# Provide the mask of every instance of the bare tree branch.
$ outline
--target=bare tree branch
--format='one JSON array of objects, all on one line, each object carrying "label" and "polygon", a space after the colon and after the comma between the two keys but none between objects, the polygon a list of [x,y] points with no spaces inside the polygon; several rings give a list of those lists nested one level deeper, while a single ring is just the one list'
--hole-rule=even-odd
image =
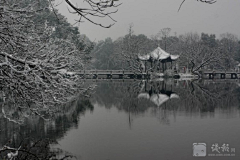
[{"label": "bare tree branch", "polygon": [[[198,1],[209,4],[212,4],[218,1],[215,0],[196,0]],[[183,4],[186,0],[183,0],[180,5],[178,11],[179,12]]]},{"label": "bare tree branch", "polygon": [[86,2],[89,6],[89,8],[82,8],[78,7],[68,0],[65,0],[65,1],[70,7],[73,11],[70,11],[71,13],[76,14],[80,17],[79,18],[78,22],[82,22],[82,19],[84,19],[94,24],[104,28],[109,28],[114,25],[114,23],[109,25],[103,25],[91,19],[94,17],[102,18],[107,17],[111,19],[112,21],[117,22],[111,16],[111,14],[115,13],[119,10],[116,10],[108,12],[107,9],[110,8],[115,8],[121,5],[121,3],[119,4],[115,4],[117,0],[102,0],[98,2],[96,2],[92,0],[87,0],[83,1]]}]

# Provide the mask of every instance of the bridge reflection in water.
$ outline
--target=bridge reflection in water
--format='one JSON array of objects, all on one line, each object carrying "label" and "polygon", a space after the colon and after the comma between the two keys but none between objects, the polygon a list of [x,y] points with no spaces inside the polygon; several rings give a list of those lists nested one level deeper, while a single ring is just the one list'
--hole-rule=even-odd
[{"label": "bridge reflection in water", "polygon": [[239,72],[231,71],[205,71],[203,72],[202,73],[202,78],[207,79],[238,79],[240,78],[240,74]]},{"label": "bridge reflection in water", "polygon": [[[59,142],[64,149],[68,149],[79,155],[83,159],[115,159],[119,160],[146,159],[179,159],[180,156],[184,159],[193,159],[192,154],[192,143],[205,141],[210,149],[212,143],[218,143],[227,142],[232,147],[236,149],[240,147],[237,135],[240,134],[239,125],[239,88],[234,81],[226,81],[226,83],[218,83],[211,80],[203,81],[186,81],[168,80],[162,81],[158,80],[154,81],[126,80],[127,81],[111,80],[96,80],[92,80],[97,83],[96,93],[92,96],[91,101],[94,106],[94,110],[93,114],[87,114],[81,118],[79,128],[69,133],[69,135]],[[160,104],[156,104],[151,98],[160,96],[165,93],[165,98],[172,94],[177,94],[180,98],[168,98],[168,100]],[[239,159],[238,155],[230,159]],[[75,139],[71,138],[75,135]]]},{"label": "bridge reflection in water", "polygon": [[[24,137],[31,137],[36,139],[43,138],[49,138],[59,142],[63,150],[66,150],[86,159],[105,159],[117,157],[124,159],[130,160],[128,153],[129,149],[134,157],[149,155],[151,159],[177,159],[176,156],[181,156],[191,160],[192,154],[188,155],[191,151],[191,143],[196,141],[196,136],[203,138],[197,140],[212,143],[211,138],[214,138],[215,142],[228,141],[232,147],[240,148],[236,135],[240,133],[238,128],[232,126],[239,122],[239,117],[240,91],[236,81],[230,80],[225,80],[224,83],[218,83],[219,80],[190,81],[171,79],[140,80],[136,79],[95,79],[89,80],[85,80],[86,85],[94,83],[97,84],[95,92],[89,100],[80,99],[60,108],[61,113],[56,113],[52,120],[46,121],[38,117],[30,117],[22,127],[7,121],[0,113],[1,126],[0,131],[1,136],[0,141],[1,146],[7,143],[11,138],[13,145],[18,145]],[[178,148],[187,148],[187,151],[179,151],[173,148],[176,141],[180,141]],[[158,150],[153,155],[150,151],[156,149]],[[169,153],[165,155],[159,153],[159,147],[163,153]],[[224,117],[224,120],[216,119],[220,116]],[[210,128],[218,128],[217,133]],[[33,143],[30,139],[24,143]],[[138,150],[131,148],[131,146],[136,146]],[[170,154],[170,151],[178,153],[176,154]],[[10,113],[17,114],[15,110]],[[181,138],[178,137],[177,134],[181,134]],[[222,123],[215,123],[220,120]],[[129,127],[125,126],[125,121]],[[102,153],[107,153],[107,156]],[[227,139],[220,139],[223,137]],[[231,124],[231,127],[227,126]]]},{"label": "bridge reflection in water", "polygon": [[[144,72],[128,70],[82,70],[75,73],[75,74],[80,76],[81,78],[86,79],[149,79],[157,77],[164,77],[164,73],[154,72],[148,71],[150,72]],[[186,74],[184,73],[180,73],[174,72],[170,77],[177,79],[182,78],[190,77],[193,79],[201,78],[206,79],[238,79],[240,78],[240,74],[239,72],[231,71],[201,71],[200,73],[201,77],[199,77],[195,75],[190,73]]]}]

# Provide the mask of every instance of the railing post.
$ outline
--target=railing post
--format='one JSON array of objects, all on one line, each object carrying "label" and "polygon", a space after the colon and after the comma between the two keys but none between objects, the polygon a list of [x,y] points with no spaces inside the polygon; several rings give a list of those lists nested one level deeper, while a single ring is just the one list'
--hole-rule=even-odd
[{"label": "railing post", "polygon": [[214,74],[213,73],[209,73],[209,79],[214,79]]},{"label": "railing post", "polygon": [[237,77],[236,73],[231,73],[231,79],[236,79]]},{"label": "railing post", "polygon": [[98,79],[97,69],[95,69],[96,75],[96,79]]},{"label": "railing post", "polygon": [[220,78],[223,79],[225,79],[226,74],[225,73],[221,73],[221,74]]}]

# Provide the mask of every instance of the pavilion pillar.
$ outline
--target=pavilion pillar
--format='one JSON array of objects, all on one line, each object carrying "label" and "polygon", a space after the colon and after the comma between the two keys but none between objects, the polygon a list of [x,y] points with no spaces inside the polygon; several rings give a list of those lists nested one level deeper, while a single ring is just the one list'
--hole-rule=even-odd
[{"label": "pavilion pillar", "polygon": [[161,70],[161,63],[162,62],[158,61],[159,65],[159,73]]},{"label": "pavilion pillar", "polygon": [[151,62],[151,72],[152,70],[152,60]]},{"label": "pavilion pillar", "polygon": [[147,66],[147,61],[145,61],[145,72],[146,74]]}]

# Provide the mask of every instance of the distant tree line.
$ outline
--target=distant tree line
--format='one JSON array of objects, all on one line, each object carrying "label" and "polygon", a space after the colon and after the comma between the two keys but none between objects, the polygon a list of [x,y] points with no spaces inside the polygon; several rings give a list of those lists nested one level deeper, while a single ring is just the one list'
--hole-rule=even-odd
[{"label": "distant tree line", "polygon": [[181,55],[177,62],[180,67],[183,66],[187,67],[193,71],[191,72],[198,72],[202,69],[220,69],[227,70],[234,69],[240,60],[240,42],[236,35],[229,33],[221,34],[217,39],[215,34],[200,33],[200,35],[197,33],[188,33],[181,35],[170,35],[171,28],[166,28],[162,29],[158,34],[154,35],[149,38],[143,34],[135,35],[133,31],[132,26],[130,26],[128,34],[124,36],[117,38],[114,42],[111,38],[107,38],[95,44],[95,46],[91,54],[93,58],[93,62],[92,67],[98,69],[128,69],[139,70],[141,65],[138,59],[138,55],[143,55],[148,53],[152,51],[159,46],[160,47],[170,53],[174,55]]}]

